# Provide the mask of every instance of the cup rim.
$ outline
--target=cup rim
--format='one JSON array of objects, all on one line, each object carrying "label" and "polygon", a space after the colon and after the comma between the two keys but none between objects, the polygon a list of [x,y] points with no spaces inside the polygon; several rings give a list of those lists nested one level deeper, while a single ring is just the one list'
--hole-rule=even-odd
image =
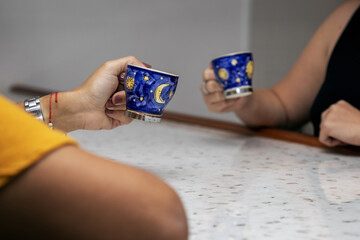
[{"label": "cup rim", "polygon": [[225,57],[231,56],[235,55],[248,53],[252,54],[252,52],[250,51],[240,51],[238,52],[234,52],[222,55],[219,56],[212,59],[212,61]]},{"label": "cup rim", "polygon": [[146,66],[141,66],[133,64],[129,64],[126,66],[132,66],[137,67],[143,69],[149,70],[151,71],[160,73],[172,76],[179,77],[179,75],[170,73],[168,72],[163,71],[151,68],[145,67]]}]

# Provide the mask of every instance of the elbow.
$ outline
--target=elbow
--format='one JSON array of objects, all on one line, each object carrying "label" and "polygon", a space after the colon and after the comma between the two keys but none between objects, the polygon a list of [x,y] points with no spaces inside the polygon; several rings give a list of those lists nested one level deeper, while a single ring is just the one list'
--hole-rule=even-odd
[{"label": "elbow", "polygon": [[174,190],[169,187],[166,191],[163,201],[155,214],[153,225],[155,230],[157,234],[150,236],[149,240],[150,239],[167,240],[171,239],[174,240],[184,240],[188,239],[188,228],[186,214],[183,206],[179,197]]}]

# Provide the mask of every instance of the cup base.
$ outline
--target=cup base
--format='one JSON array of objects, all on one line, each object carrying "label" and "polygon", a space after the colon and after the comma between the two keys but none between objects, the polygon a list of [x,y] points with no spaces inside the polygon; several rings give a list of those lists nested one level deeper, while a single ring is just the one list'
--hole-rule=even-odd
[{"label": "cup base", "polygon": [[230,89],[224,91],[224,97],[227,99],[231,99],[240,97],[244,97],[252,94],[253,91],[251,86],[245,86],[241,87],[237,87]]},{"label": "cup base", "polygon": [[158,123],[161,121],[161,117],[160,117],[149,115],[145,113],[132,111],[133,110],[126,110],[125,112],[125,116],[135,119],[145,121],[145,122]]}]

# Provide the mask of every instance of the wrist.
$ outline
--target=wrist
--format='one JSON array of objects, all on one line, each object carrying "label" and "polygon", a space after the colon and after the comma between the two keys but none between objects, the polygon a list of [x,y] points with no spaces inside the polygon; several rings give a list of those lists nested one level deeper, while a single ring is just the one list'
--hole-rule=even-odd
[{"label": "wrist", "polygon": [[[45,97],[40,98],[40,103],[44,118],[44,123],[49,124],[51,117],[51,122],[54,128],[67,132],[73,131],[82,128],[82,118],[83,120],[81,108],[78,103],[76,99],[76,93],[72,91],[67,91],[65,92],[59,92],[56,97],[56,94],[49,95],[43,96]],[[57,103],[55,100],[57,96]]]}]

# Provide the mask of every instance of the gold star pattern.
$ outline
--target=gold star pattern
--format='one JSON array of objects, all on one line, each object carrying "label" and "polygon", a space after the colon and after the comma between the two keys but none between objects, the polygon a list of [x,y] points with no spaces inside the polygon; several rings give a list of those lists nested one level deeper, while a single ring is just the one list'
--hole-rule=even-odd
[{"label": "gold star pattern", "polygon": [[236,66],[238,62],[236,59],[232,59],[231,64],[234,66]]},{"label": "gold star pattern", "polygon": [[134,86],[135,82],[134,78],[129,76],[126,78],[126,86],[128,90],[132,90]]},{"label": "gold star pattern", "polygon": [[218,71],[218,73],[219,77],[224,80],[227,80],[229,76],[228,71],[226,69],[222,68]]}]

